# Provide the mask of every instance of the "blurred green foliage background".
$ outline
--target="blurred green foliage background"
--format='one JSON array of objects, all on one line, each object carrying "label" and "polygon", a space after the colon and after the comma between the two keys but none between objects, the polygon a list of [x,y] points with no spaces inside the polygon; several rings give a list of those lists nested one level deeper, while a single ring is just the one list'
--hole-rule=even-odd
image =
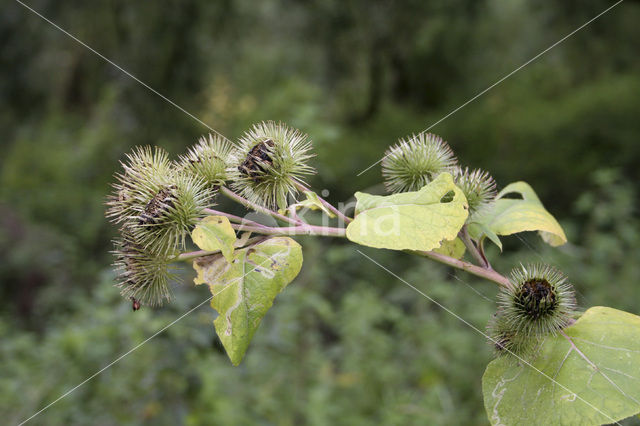
[{"label": "blurred green foliage background", "polygon": [[[279,119],[310,134],[317,152],[314,188],[329,190],[334,203],[381,182],[379,167],[357,176],[401,136],[418,133],[613,3],[608,1],[388,1],[199,0],[154,2],[29,0],[28,4],[228,137],[235,138],[254,121]],[[104,218],[103,203],[119,161],[135,145],[156,144],[177,155],[208,130],[17,3],[7,1],[0,16],[0,326],[0,416],[5,424],[17,424],[149,337],[208,296],[208,289],[192,286],[193,273],[185,268],[172,305],[134,312],[115,287],[109,251],[116,230]],[[241,367],[233,368],[215,336],[210,307],[202,306],[33,419],[30,424],[278,425],[381,424],[486,424],[479,380],[493,350],[480,335],[362,257],[348,242],[300,238],[306,258],[300,277],[280,296],[264,321]],[[564,269],[576,286],[581,306],[606,305],[640,314],[640,221],[638,217],[640,134],[640,2],[628,0],[431,130],[447,139],[463,164],[490,170],[501,187],[515,180],[527,180],[567,231],[571,243],[557,250],[542,246],[535,235],[508,238],[503,256],[491,249],[496,269],[505,272],[520,262],[545,261]],[[482,330],[494,309],[495,286],[427,261],[392,252],[365,250],[372,257]]]}]

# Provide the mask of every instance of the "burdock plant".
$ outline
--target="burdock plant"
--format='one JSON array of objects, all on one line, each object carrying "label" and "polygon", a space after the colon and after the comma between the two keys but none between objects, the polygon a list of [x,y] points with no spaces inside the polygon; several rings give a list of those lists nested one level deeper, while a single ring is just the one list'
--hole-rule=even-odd
[{"label": "burdock plant", "polygon": [[136,148],[122,163],[123,171],[117,174],[113,192],[107,199],[107,216],[120,227],[121,238],[115,242],[116,265],[120,278],[119,285],[124,296],[138,298],[146,304],[160,304],[169,297],[167,282],[169,278],[168,269],[169,259],[182,251],[186,248],[186,236],[198,220],[204,216],[203,209],[207,207],[210,197],[204,180],[190,173],[181,173],[169,159],[167,153],[160,148]]},{"label": "burdock plant", "polygon": [[135,149],[122,164],[124,171],[116,175],[117,182],[113,185],[114,191],[107,201],[108,208],[107,215],[115,223],[119,224],[144,250],[162,255],[174,254],[185,248],[185,238],[191,228],[203,214],[203,209],[208,206],[209,196],[204,179],[189,173],[180,173],[169,160],[167,153],[157,147],[154,151],[147,147]]},{"label": "burdock plant", "polygon": [[498,296],[499,304],[498,315],[504,323],[504,325],[515,333],[526,338],[535,338],[553,335],[570,324],[576,306],[576,302],[572,286],[561,272],[550,266],[541,264],[531,264],[526,266],[522,265],[511,272],[510,285],[502,288]]},{"label": "burdock plant", "polygon": [[[639,364],[640,318],[611,308],[593,307],[576,320],[576,303],[572,286],[561,272],[548,265],[531,264],[514,269],[509,279],[493,269],[483,245],[487,239],[502,249],[501,237],[527,231],[541,231],[542,240],[556,247],[568,241],[558,221],[546,210],[532,188],[524,182],[513,182],[497,194],[494,180],[486,171],[457,167],[457,159],[443,138],[424,132],[400,141],[388,150],[382,162],[383,181],[392,195],[383,196],[357,192],[353,218],[323,199],[302,181],[313,170],[308,162],[312,155],[308,136],[283,124],[270,121],[252,126],[233,147],[225,138],[211,135],[202,139],[175,163],[161,149],[137,148],[124,160],[108,203],[107,215],[119,228],[121,236],[116,242],[116,263],[122,295],[133,298],[134,311],[142,304],[159,305],[170,297],[171,265],[179,261],[193,262],[197,284],[207,284],[211,292],[211,305],[219,314],[213,326],[234,365],[240,363],[261,321],[277,295],[296,277],[302,266],[302,249],[291,235],[343,237],[363,246],[395,250],[426,257],[500,285],[497,310],[489,322],[486,334],[499,356],[490,363],[483,378],[483,392],[491,421],[507,424],[555,424],[563,417],[576,424],[596,424],[590,405],[573,403],[577,396],[570,388],[581,389],[591,401],[612,400],[617,411],[596,420],[611,423],[640,411],[640,392],[634,381],[618,385],[606,374],[615,373],[614,379],[634,379]],[[270,216],[278,225],[269,226],[212,208],[219,193],[247,208]],[[321,211],[323,225],[310,224],[303,217],[306,210]],[[525,366],[559,384],[549,392],[551,382],[541,385]],[[290,203],[301,190],[306,199]],[[514,192],[520,197],[503,197]]]},{"label": "burdock plant", "polygon": [[518,356],[527,356],[531,354],[540,340],[536,337],[531,337],[519,332],[509,324],[504,315],[496,312],[491,318],[487,326],[487,332],[489,339],[489,343],[493,345],[495,352],[499,355],[506,355],[510,356],[514,354]]},{"label": "burdock plant", "polygon": [[118,286],[121,290],[121,294],[127,298],[132,297],[147,305],[160,305],[171,297],[168,284],[172,276],[169,269],[170,265],[170,260],[168,256],[148,251],[142,245],[138,243],[133,235],[125,230],[121,230],[121,238],[114,242],[115,246],[114,254],[116,258],[114,264],[119,276]]},{"label": "burdock plant", "polygon": [[117,181],[113,185],[114,192],[108,196],[106,216],[116,224],[135,223],[139,218],[140,213],[151,199],[166,186],[173,167],[167,153],[160,148],[138,147],[126,156],[126,161],[121,162],[122,171],[115,175]]},{"label": "burdock plant", "polygon": [[255,125],[240,138],[238,146],[232,151],[228,172],[232,182],[232,187],[242,196],[251,202],[265,207],[283,209],[287,207],[289,198],[294,197],[297,193],[305,175],[311,174],[315,170],[306,163],[313,156],[310,152],[311,144],[306,135],[281,123],[267,121]]},{"label": "burdock plant", "polygon": [[190,148],[186,154],[180,157],[179,162],[179,167],[186,172],[191,174],[204,180],[210,189],[215,190],[224,185],[228,178],[227,168],[229,167],[228,161],[234,146],[226,139],[219,135],[215,135],[209,134],[208,137],[203,136],[199,140],[197,144]]},{"label": "burdock plant", "polygon": [[185,239],[196,222],[205,215],[203,211],[208,205],[210,194],[203,179],[189,174],[182,174],[172,173],[169,177],[143,206],[142,202],[137,208],[138,215],[124,225],[133,233],[138,242],[146,249],[155,252],[166,254],[175,254],[186,248]]},{"label": "burdock plant", "polygon": [[469,207],[470,216],[487,211],[494,200],[496,196],[496,186],[495,182],[488,172],[477,168],[470,172],[468,166],[463,169],[459,167],[456,171],[455,176],[457,186],[463,191],[467,200]]},{"label": "burdock plant", "polygon": [[440,137],[430,133],[422,133],[401,140],[387,151],[382,161],[382,171],[386,188],[393,193],[419,190],[443,172],[454,173],[457,162],[455,155],[447,143]]}]

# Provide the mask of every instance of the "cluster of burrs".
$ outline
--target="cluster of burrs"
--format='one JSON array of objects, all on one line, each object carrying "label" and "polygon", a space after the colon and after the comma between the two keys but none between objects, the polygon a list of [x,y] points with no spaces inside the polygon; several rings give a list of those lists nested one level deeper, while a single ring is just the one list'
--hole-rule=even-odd
[{"label": "cluster of burrs", "polygon": [[573,287],[561,272],[547,265],[539,264],[522,265],[512,271],[509,285],[501,289],[498,298],[498,309],[491,319],[488,326],[488,333],[492,343],[499,354],[529,355],[542,343],[545,337],[555,334],[572,323],[576,307],[576,303]]},{"label": "cluster of burrs", "polygon": [[151,305],[160,304],[170,297],[169,283],[171,279],[170,266],[178,254],[184,251],[189,243],[186,237],[214,202],[214,198],[221,187],[227,185],[251,203],[272,209],[284,209],[297,194],[305,175],[314,172],[307,162],[311,156],[311,144],[306,135],[283,124],[269,121],[255,125],[234,144],[217,134],[203,137],[183,155],[171,162],[168,154],[160,148],[135,148],[122,163],[122,171],[116,174],[116,182],[107,201],[107,217],[119,226],[120,238],[115,241],[116,266],[120,278],[119,283],[123,296]]}]

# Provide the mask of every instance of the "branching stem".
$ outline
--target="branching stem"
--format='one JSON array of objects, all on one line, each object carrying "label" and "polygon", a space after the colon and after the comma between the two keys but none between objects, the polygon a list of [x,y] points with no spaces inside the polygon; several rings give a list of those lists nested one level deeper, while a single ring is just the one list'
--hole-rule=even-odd
[{"label": "branching stem", "polygon": [[492,270],[494,270],[493,269],[484,251],[484,246],[482,241],[479,241],[477,245],[478,250],[483,259],[487,269]]},{"label": "branching stem", "polygon": [[268,228],[267,226],[251,220],[230,214],[212,209],[208,208],[204,208],[203,212],[210,215],[217,215],[227,217],[232,223],[236,223],[251,226]]},{"label": "branching stem", "polygon": [[223,186],[220,188],[220,192],[226,196],[234,201],[239,203],[244,206],[248,208],[264,214],[268,215],[280,220],[294,225],[298,225],[302,223],[302,221],[287,217],[257,204],[253,203],[227,188]]},{"label": "branching stem", "polygon": [[265,235],[308,235],[321,236],[342,237],[346,237],[346,228],[327,227],[305,224],[292,227],[256,227],[238,224],[232,224],[233,228],[240,231],[248,231]]},{"label": "branching stem", "polygon": [[431,251],[407,251],[417,255],[422,256],[467,272],[495,283],[503,287],[509,287],[509,279],[491,269],[474,265],[470,263]]},{"label": "branching stem", "polygon": [[188,252],[182,253],[174,258],[174,262],[184,261],[188,261],[192,260],[196,258],[210,255],[215,254],[220,252],[220,250],[213,251],[197,250],[199,251]]},{"label": "branching stem", "polygon": [[[288,217],[279,213],[253,203],[236,193],[225,187],[221,187],[220,191],[226,196],[245,207],[270,216],[292,225],[288,227],[270,227],[230,214],[211,209],[205,209],[205,213],[225,216],[230,219],[235,230],[265,235],[284,235],[288,236],[301,235],[307,235],[346,238],[346,228],[310,225],[298,217]],[[460,231],[459,236],[469,252],[479,265],[475,265],[465,261],[431,251],[418,251],[408,250],[404,252],[424,257],[467,272],[495,283],[501,286],[506,287],[510,285],[508,279],[492,269],[486,258],[470,237],[466,225]],[[187,261],[199,257],[213,254],[218,252],[195,251],[187,253],[183,253],[176,257],[175,261]],[[352,221],[335,207],[323,199],[318,197],[322,204],[346,224]],[[263,239],[263,237],[255,237],[248,240],[245,247]],[[302,191],[311,190],[298,181],[298,189]]]},{"label": "branching stem", "polygon": [[[330,203],[325,200],[317,194],[318,199],[322,204],[324,206],[330,211],[336,215],[342,222],[346,224],[350,223],[353,219],[346,216],[337,208]],[[302,192],[311,191],[311,189],[307,187],[299,181],[296,181],[296,185],[298,189]]]},{"label": "branching stem", "polygon": [[[189,261],[199,257],[208,256],[214,254],[220,253],[220,250],[211,251],[199,250],[198,251],[188,252],[182,253],[173,259],[174,262]],[[242,247],[236,247],[239,248],[246,247],[259,242],[266,238],[262,236],[258,236],[260,237],[255,237],[248,239]]]},{"label": "branching stem", "polygon": [[469,235],[466,224],[464,225],[458,234],[460,238],[471,255],[476,261],[480,265],[484,268],[491,269],[486,260],[478,250],[475,244]]}]

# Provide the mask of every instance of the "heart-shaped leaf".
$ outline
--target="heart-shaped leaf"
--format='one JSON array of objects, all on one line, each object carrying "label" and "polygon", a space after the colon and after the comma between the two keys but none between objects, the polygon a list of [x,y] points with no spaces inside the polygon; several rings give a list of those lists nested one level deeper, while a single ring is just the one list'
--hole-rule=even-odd
[{"label": "heart-shaped leaf", "polygon": [[267,240],[234,252],[231,262],[219,255],[208,256],[197,259],[192,265],[198,274],[194,281],[197,284],[207,283],[212,294],[211,305],[219,314],[214,323],[216,331],[232,363],[237,366],[242,359],[257,328],[276,297],[299,273],[302,263],[302,251],[300,245],[289,237],[274,237]]},{"label": "heart-shaped leaf", "polygon": [[594,425],[613,423],[640,412],[640,317],[607,307],[592,307],[575,324],[565,329],[566,336],[548,337],[535,357],[527,360],[535,369],[508,355],[496,359],[488,365],[482,380],[485,408],[492,424],[514,425],[518,424],[537,425]]},{"label": "heart-shaped leaf", "polygon": [[442,173],[433,181],[418,191],[401,193],[385,196],[377,196],[359,192],[355,194],[357,201],[355,218],[348,226],[346,232],[347,238],[354,242],[371,247],[399,250],[431,250],[440,246],[442,240],[455,240],[468,215],[468,204],[463,192],[455,185],[450,174]]}]

